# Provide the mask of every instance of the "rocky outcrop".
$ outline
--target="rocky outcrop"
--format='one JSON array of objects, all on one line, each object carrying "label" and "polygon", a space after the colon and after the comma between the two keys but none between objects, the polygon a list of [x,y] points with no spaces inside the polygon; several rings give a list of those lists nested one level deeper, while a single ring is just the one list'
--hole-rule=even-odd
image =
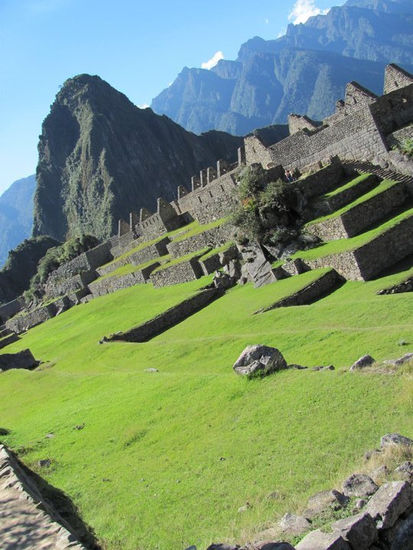
[{"label": "rocky outcrop", "polygon": [[62,240],[69,233],[82,232],[105,238],[114,233],[118,219],[129,219],[129,211],[137,211],[142,207],[153,210],[159,196],[169,201],[175,198],[176,188],[184,180],[202,168],[216,162],[217,158],[236,160],[236,149],[241,143],[240,139],[215,131],[199,137],[187,132],[166,117],[155,115],[151,109],[139,109],[122,94],[98,77],[84,74],[67,80],[58,94],[43,125],[39,143],[39,161],[37,169],[37,187],[35,195],[34,235],[48,234]]},{"label": "rocky outcrop", "polygon": [[35,368],[39,365],[39,361],[36,360],[29,349],[28,349],[12,354],[0,354],[0,371],[5,371],[13,369],[26,369],[30,370]]},{"label": "rocky outcrop", "polygon": [[[257,535],[258,542],[250,542],[243,546],[222,543],[211,545],[207,550],[277,550],[281,549],[314,550],[411,550],[413,546],[413,489],[412,485],[413,467],[411,461],[405,461],[391,473],[384,464],[382,468],[386,473],[384,477],[393,476],[396,480],[385,481],[379,488],[367,474],[354,473],[343,484],[343,493],[334,489],[318,492],[308,500],[307,508],[301,516],[286,513],[276,526]],[[410,438],[394,433],[384,435],[381,439],[381,447],[364,455],[369,456],[373,454],[386,456],[386,447],[396,447],[394,457],[411,456],[413,449],[413,442]],[[279,536],[291,539],[303,537],[294,547],[287,542],[281,542]],[[273,537],[265,542],[258,539],[264,534]],[[351,500],[361,495],[364,499]],[[338,514],[343,518],[335,521]],[[315,530],[314,525],[320,526]]]}]

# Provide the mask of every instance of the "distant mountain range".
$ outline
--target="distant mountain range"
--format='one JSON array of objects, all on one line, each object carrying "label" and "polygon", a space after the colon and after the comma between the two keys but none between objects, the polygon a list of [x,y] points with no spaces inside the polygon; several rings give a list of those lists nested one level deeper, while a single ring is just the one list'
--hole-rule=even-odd
[{"label": "distant mountain range", "polygon": [[185,67],[172,84],[151,101],[154,111],[168,116],[188,130],[199,133],[212,129],[227,131],[235,135],[244,135],[256,128],[287,121],[288,114],[295,112],[319,120],[332,113],[337,99],[343,96],[346,83],[355,80],[378,94],[382,94],[384,66],[393,61],[411,71],[413,67],[413,2],[409,0],[350,0],[341,7],[334,7],[325,15],[311,17],[305,24],[289,25],[285,37],[267,41],[256,36],[242,45],[236,60],[222,60],[211,70]]},{"label": "distant mountain range", "polygon": [[21,242],[31,234],[33,222],[33,200],[36,184],[35,175],[30,176],[16,181],[0,196],[0,268],[6,262],[9,251],[14,248]]}]

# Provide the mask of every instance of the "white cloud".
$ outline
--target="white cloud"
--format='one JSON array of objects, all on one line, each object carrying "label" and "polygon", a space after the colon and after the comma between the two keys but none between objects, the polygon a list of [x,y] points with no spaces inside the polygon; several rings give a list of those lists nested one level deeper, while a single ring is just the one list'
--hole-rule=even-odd
[{"label": "white cloud", "polygon": [[310,17],[318,15],[324,15],[328,13],[329,9],[323,10],[317,8],[315,4],[315,0],[297,0],[293,7],[293,8],[288,17],[289,20],[295,24],[305,23]]},{"label": "white cloud", "polygon": [[202,63],[201,66],[204,69],[210,70],[212,68],[217,65],[218,62],[222,59],[224,59],[224,55],[222,51],[218,51],[207,61]]},{"label": "white cloud", "polygon": [[143,109],[145,109],[149,107],[149,105],[145,103],[143,104],[138,105],[138,108]]}]

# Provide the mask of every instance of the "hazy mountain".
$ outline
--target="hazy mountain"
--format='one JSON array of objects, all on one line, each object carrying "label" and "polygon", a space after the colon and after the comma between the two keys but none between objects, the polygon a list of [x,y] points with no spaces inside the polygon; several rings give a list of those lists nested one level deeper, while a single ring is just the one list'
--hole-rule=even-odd
[{"label": "hazy mountain", "polygon": [[289,25],[286,35],[276,40],[265,40],[255,37],[243,44],[235,61],[222,60],[211,70],[184,68],[173,83],[153,100],[152,107],[156,112],[166,114],[187,129],[198,133],[213,128],[241,135],[261,126],[286,122],[288,114],[292,112],[306,114],[312,118],[322,119],[333,111],[336,100],[344,95],[345,85],[354,79],[378,94],[382,94],[384,66],[390,62],[397,62],[410,71],[413,67],[413,10],[411,0],[351,0],[341,7],[334,7],[327,14],[310,18],[305,24]]},{"label": "hazy mountain", "polygon": [[176,198],[177,186],[203,168],[216,163],[217,158],[236,160],[236,149],[241,143],[241,139],[219,132],[213,132],[200,136],[189,133],[165,116],[156,115],[150,108],[142,110],[133,105],[127,97],[96,76],[80,75],[66,81],[43,124],[39,143],[38,184],[35,196],[34,235],[46,234],[63,241],[68,234],[83,232],[102,238],[107,237],[116,231],[118,218],[129,219],[129,212],[145,207],[153,211],[160,196],[168,200]]},{"label": "hazy mountain", "polygon": [[33,224],[33,199],[36,183],[35,175],[33,175],[16,181],[0,196],[0,266],[4,264],[7,258],[9,251],[13,249],[26,238],[30,236]]}]

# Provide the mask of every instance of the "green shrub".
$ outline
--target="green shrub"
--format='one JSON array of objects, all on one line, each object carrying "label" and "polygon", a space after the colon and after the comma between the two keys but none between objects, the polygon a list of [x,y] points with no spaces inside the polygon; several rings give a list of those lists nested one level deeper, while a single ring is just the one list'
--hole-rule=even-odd
[{"label": "green shrub", "polygon": [[286,243],[297,237],[300,233],[300,215],[302,199],[296,187],[281,180],[267,182],[267,176],[265,170],[259,165],[254,165],[244,169],[240,175],[238,191],[240,204],[233,213],[232,223],[240,229],[241,239],[255,240],[264,244]]},{"label": "green shrub", "polygon": [[402,153],[407,155],[411,157],[413,157],[413,138],[408,138],[404,140],[403,140],[400,146],[400,149]]}]

